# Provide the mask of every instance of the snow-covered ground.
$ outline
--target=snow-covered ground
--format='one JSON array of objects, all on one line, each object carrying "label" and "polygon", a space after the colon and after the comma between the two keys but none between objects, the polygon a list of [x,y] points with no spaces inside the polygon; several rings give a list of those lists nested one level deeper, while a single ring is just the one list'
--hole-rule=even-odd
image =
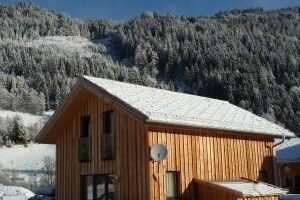
[{"label": "snow-covered ground", "polygon": [[23,146],[25,145],[16,145],[11,148],[7,148],[7,147],[0,148],[0,165],[3,170],[25,170],[32,171],[39,170],[42,168],[43,164],[43,159],[45,156],[49,156],[55,158],[55,146],[53,145],[39,144],[29,144],[28,148]]},{"label": "snow-covered ground", "polygon": [[23,119],[23,122],[25,126],[29,126],[34,124],[37,123],[42,123],[43,116],[39,115],[35,115],[27,113],[18,112],[7,110],[0,110],[0,117],[5,118],[12,118],[18,115],[19,116]]},{"label": "snow-covered ground", "polygon": [[43,112],[43,115],[32,115],[34,114],[20,112],[7,110],[1,110],[0,108],[0,117],[4,119],[8,118],[12,118],[16,116],[20,116],[22,118],[24,126],[28,127],[29,126],[35,124],[37,124],[42,127],[47,121],[51,116],[54,112],[55,111],[51,111]]},{"label": "snow-covered ground", "polygon": [[6,186],[0,185],[0,199],[7,200],[27,200],[29,198],[34,196],[34,193],[29,190],[22,187],[14,186]]}]

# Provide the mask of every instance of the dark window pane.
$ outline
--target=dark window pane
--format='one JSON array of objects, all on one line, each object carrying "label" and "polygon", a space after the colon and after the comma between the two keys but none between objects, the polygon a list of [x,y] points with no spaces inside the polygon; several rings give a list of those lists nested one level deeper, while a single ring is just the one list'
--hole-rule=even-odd
[{"label": "dark window pane", "polygon": [[81,200],[87,200],[87,181],[86,176],[81,176],[80,181],[81,179],[81,189],[80,187],[81,195]]},{"label": "dark window pane", "polygon": [[81,117],[81,137],[89,137],[90,125],[90,116],[85,116]]},{"label": "dark window pane", "polygon": [[292,187],[293,186],[292,181],[293,180],[289,177],[284,177],[282,180],[282,186],[285,187]]},{"label": "dark window pane", "polygon": [[114,115],[113,111],[105,111],[104,114],[103,132],[106,133],[113,133],[114,131]]},{"label": "dark window pane", "polygon": [[103,160],[107,160],[115,158],[114,157],[114,147],[113,134],[102,134],[101,143],[101,156]]},{"label": "dark window pane", "polygon": [[296,175],[295,178],[295,187],[300,187],[300,175]]},{"label": "dark window pane", "polygon": [[90,159],[90,138],[88,137],[84,137],[86,138],[80,138],[79,151],[79,160],[82,162],[91,160]]},{"label": "dark window pane", "polygon": [[173,200],[178,198],[178,193],[177,176],[177,172],[173,172],[169,171],[170,172],[166,172],[166,196],[168,200]]},{"label": "dark window pane", "polygon": [[107,200],[115,200],[115,188],[114,179],[112,177],[108,177],[107,182]]}]

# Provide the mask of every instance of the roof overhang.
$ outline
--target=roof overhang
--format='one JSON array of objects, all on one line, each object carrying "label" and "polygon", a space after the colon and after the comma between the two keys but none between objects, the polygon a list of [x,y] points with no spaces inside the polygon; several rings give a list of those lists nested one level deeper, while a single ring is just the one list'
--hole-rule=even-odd
[{"label": "roof overhang", "polygon": [[[261,132],[248,131],[231,129],[221,128],[210,127],[206,126],[190,125],[177,124],[169,123],[161,121],[158,121],[150,120],[148,118],[147,122],[149,125],[158,126],[166,126],[171,125],[179,128],[194,129],[199,129],[210,130],[221,131],[225,133],[232,134],[240,135],[253,136],[259,137],[278,138],[282,138],[284,137],[283,134],[282,135],[276,134],[268,134]],[[284,136],[288,139],[295,138],[298,136],[293,135],[295,136]]]}]

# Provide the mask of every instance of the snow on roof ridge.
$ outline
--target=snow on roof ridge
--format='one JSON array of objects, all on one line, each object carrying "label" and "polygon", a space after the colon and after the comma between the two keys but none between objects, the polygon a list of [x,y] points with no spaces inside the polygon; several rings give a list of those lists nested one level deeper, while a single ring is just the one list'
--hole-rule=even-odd
[{"label": "snow on roof ridge", "polygon": [[223,100],[216,99],[200,96],[161,89],[106,79],[87,76],[83,76],[84,79],[103,89],[104,90],[122,101],[131,107],[146,115],[149,122],[159,122],[169,124],[173,124],[198,127],[222,129],[227,130],[254,133],[275,136],[282,136],[284,132],[287,137],[295,137],[294,133],[284,128],[265,119],[235,105]]},{"label": "snow on roof ridge", "polygon": [[208,97],[191,94],[175,91],[168,90],[160,88],[156,88],[154,87],[142,85],[130,83],[128,82],[124,82],[116,80],[108,79],[104,78],[96,77],[91,76],[83,75],[84,78],[88,80],[93,79],[98,79],[106,82],[110,82],[115,83],[127,85],[135,87],[147,88],[148,89],[157,90],[162,91],[168,93],[175,93],[179,95],[189,96],[194,97],[201,98],[205,99],[209,101],[219,101],[220,103],[231,104],[228,101],[219,99],[216,99]]}]

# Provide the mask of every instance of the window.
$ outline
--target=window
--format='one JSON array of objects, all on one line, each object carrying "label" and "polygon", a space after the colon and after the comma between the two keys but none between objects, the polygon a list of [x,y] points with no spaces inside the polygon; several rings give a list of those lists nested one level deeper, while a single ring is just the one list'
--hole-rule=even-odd
[{"label": "window", "polygon": [[114,113],[111,111],[106,111],[105,113],[104,111],[103,124],[103,131],[101,141],[101,154],[102,160],[109,160],[114,158]]},{"label": "window", "polygon": [[167,200],[174,200],[178,199],[178,172],[174,171],[167,171],[166,174],[166,196]]},{"label": "window", "polygon": [[282,185],[283,187],[288,188],[293,187],[292,178],[290,177],[283,177],[282,181]]},{"label": "window", "polygon": [[79,145],[79,158],[80,162],[83,162],[90,161],[90,136],[90,116],[82,116],[80,120],[80,129],[81,131],[80,136],[81,134]]},{"label": "window", "polygon": [[81,137],[89,137],[90,127],[90,116],[82,116],[81,119]]},{"label": "window", "polygon": [[81,176],[81,200],[115,200],[115,189],[114,178],[110,175],[88,175],[86,176]]},{"label": "window", "polygon": [[269,180],[268,171],[266,170],[263,170],[259,171],[259,180],[264,182],[268,182]]},{"label": "window", "polygon": [[300,175],[296,175],[294,178],[295,182],[295,187],[300,187]]}]

